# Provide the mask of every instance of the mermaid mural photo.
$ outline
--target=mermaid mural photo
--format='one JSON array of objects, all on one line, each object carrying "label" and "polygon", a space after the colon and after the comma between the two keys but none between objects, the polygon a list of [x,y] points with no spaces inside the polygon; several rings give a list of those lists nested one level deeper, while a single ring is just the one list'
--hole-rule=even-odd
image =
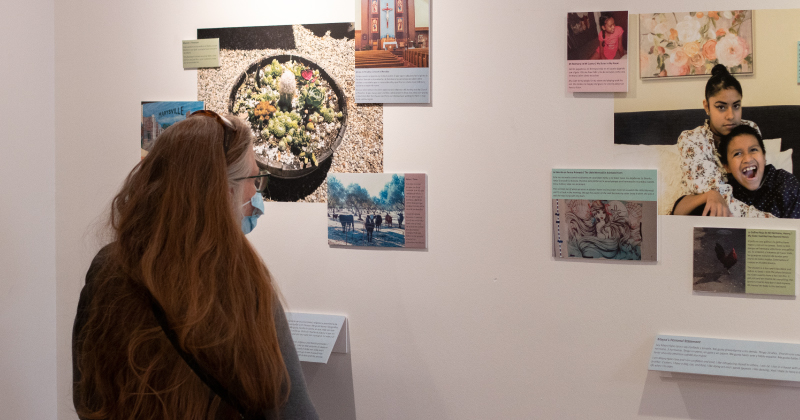
[{"label": "mermaid mural photo", "polygon": [[569,257],[626,260],[642,260],[641,248],[642,244],[642,202],[607,200],[563,200],[566,206],[563,222],[567,224],[567,248]]}]

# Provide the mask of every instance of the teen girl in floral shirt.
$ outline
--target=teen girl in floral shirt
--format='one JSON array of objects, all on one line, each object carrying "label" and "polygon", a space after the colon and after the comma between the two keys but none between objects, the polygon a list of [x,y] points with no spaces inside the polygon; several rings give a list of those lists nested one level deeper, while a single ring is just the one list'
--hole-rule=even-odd
[{"label": "teen girl in floral shirt", "polygon": [[706,85],[704,107],[708,117],[705,124],[694,129],[685,131],[680,136],[677,144],[681,154],[682,184],[683,197],[678,200],[673,209],[673,214],[689,214],[696,209],[702,208],[702,215],[749,217],[774,217],[734,198],[731,185],[726,182],[726,173],[718,157],[717,147],[720,137],[728,134],[732,129],[741,124],[746,124],[758,129],[755,123],[741,119],[741,111],[742,89],[740,83],[730,74],[725,66],[717,64],[712,70],[712,75]]}]

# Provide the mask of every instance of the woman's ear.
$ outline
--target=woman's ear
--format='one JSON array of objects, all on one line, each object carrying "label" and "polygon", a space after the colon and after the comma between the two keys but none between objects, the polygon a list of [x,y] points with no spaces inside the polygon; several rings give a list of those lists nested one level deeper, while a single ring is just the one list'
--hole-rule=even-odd
[{"label": "woman's ear", "polygon": [[705,111],[708,116],[710,111],[709,109],[707,100],[704,99],[703,102],[703,106]]}]

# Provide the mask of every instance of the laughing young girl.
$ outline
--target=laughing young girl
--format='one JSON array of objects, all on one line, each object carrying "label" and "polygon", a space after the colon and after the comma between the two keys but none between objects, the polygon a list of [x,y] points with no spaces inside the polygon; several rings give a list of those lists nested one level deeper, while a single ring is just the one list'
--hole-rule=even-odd
[{"label": "laughing young girl", "polygon": [[741,125],[731,130],[728,135],[722,137],[718,148],[721,162],[728,174],[727,178],[733,190],[733,195],[737,200],[780,218],[800,218],[800,184],[794,175],[782,169],[777,169],[772,165],[766,163],[763,140],[759,132],[755,129],[746,125]]}]

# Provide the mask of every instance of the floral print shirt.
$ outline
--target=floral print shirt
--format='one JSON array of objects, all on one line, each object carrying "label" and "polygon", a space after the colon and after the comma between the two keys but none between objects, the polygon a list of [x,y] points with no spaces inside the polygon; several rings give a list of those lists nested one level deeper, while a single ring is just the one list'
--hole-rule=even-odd
[{"label": "floral print shirt", "polygon": [[[697,195],[713,190],[718,191],[728,204],[729,209],[734,217],[775,217],[733,197],[733,193],[731,185],[727,183],[726,172],[719,159],[713,135],[707,119],[703,126],[682,132],[678,140],[677,145],[681,155],[682,184],[682,195]],[[741,120],[741,124],[746,124],[759,130],[755,123],[745,120]]]}]

